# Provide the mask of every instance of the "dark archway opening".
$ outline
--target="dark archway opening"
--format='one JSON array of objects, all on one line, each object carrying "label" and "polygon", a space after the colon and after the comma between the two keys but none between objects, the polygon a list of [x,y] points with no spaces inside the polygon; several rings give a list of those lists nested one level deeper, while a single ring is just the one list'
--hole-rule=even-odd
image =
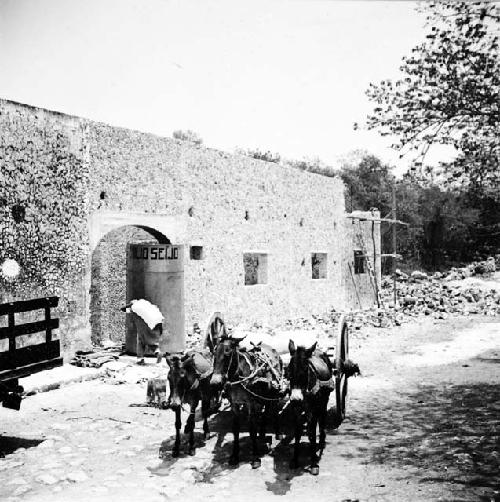
[{"label": "dark archway opening", "polygon": [[119,309],[125,305],[126,300],[127,262],[127,250],[129,245],[135,243],[153,243],[170,244],[170,240],[163,234],[154,228],[137,225],[120,227],[109,232],[101,239],[92,254],[91,271],[90,308],[91,341],[95,345],[101,345],[106,341],[121,343],[125,342],[126,322],[126,316]]}]

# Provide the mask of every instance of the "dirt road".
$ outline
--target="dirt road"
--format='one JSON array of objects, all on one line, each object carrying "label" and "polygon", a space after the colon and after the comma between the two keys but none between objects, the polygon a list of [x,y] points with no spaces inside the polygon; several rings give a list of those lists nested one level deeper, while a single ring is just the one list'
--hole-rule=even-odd
[{"label": "dirt road", "polygon": [[359,363],[364,375],[350,380],[347,418],[338,430],[330,430],[320,464],[320,476],[313,477],[303,468],[293,471],[288,468],[290,453],[289,439],[271,443],[262,458],[262,468],[253,471],[247,462],[249,450],[246,435],[242,439],[242,463],[235,469],[227,465],[231,444],[229,413],[221,413],[210,422],[214,435],[204,443],[201,434],[201,422],[197,423],[197,454],[193,457],[170,458],[173,441],[173,416],[171,412],[140,406],[145,401],[145,385],[114,385],[99,381],[86,382],[27,398],[20,412],[0,409],[0,449],[6,456],[0,459],[0,499],[7,501],[88,501],[243,500],[292,500],[337,501],[500,500],[499,486],[500,458],[498,418],[500,414],[500,319],[476,317],[437,321],[427,318],[419,323],[388,329],[351,333],[351,357]]}]

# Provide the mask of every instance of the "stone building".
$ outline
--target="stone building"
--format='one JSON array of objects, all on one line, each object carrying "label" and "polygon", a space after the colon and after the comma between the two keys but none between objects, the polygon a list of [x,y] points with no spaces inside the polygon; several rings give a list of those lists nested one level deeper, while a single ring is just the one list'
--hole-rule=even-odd
[{"label": "stone building", "polygon": [[[93,340],[124,339],[125,319],[119,308],[126,301],[126,262],[129,243],[143,242],[169,243],[183,247],[183,317],[186,331],[205,320],[213,311],[221,311],[230,323],[257,322],[272,326],[294,318],[323,314],[333,308],[339,310],[372,307],[376,297],[356,235],[361,228],[370,255],[380,255],[380,224],[346,217],[342,181],[204,147],[195,144],[116,127],[5,100],[0,100],[0,263],[10,257],[20,264],[20,275],[14,279],[0,275],[0,302],[49,295],[59,295],[60,338],[66,355]],[[375,259],[376,274],[380,275],[380,261]]]}]

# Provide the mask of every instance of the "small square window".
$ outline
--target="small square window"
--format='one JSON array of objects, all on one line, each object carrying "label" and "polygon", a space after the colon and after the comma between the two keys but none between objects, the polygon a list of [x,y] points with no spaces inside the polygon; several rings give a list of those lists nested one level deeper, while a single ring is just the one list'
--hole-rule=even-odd
[{"label": "small square window", "polygon": [[243,257],[243,261],[245,276],[245,285],[266,284],[268,280],[268,255],[264,253],[244,253]]},{"label": "small square window", "polygon": [[312,275],[312,279],[327,279],[327,253],[312,253],[311,256]]},{"label": "small square window", "polygon": [[357,274],[361,274],[365,273],[365,259],[366,259],[362,251],[360,250],[354,250],[354,273]]},{"label": "small square window", "polygon": [[203,247],[201,246],[190,246],[190,259],[193,260],[202,260],[203,258]]}]

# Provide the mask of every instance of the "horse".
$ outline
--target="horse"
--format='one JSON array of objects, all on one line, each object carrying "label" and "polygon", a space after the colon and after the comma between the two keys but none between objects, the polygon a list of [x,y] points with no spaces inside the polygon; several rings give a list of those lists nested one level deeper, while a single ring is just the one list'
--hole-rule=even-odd
[{"label": "horse", "polygon": [[195,413],[201,399],[202,406],[203,428],[205,440],[209,434],[208,417],[214,410],[212,406],[213,395],[211,391],[210,380],[213,369],[212,359],[208,351],[190,350],[183,357],[166,355],[166,360],[170,369],[168,375],[170,394],[166,405],[175,412],[175,420],[176,436],[172,456],[179,457],[180,446],[181,410],[183,404],[188,404],[190,412],[185,427],[184,433],[189,435],[189,447],[188,451],[189,455],[195,455],[194,439]]},{"label": "horse", "polygon": [[[277,352],[267,345],[259,344],[250,350],[244,350],[239,347],[239,342],[244,338],[231,338],[224,336],[219,341],[214,353],[214,370],[210,382],[213,387],[218,388],[224,386],[230,402],[233,416],[232,430],[233,434],[233,450],[229,460],[229,465],[238,465],[240,449],[239,443],[240,421],[243,409],[247,410],[252,448],[251,466],[255,469],[261,466],[257,441],[257,423],[258,415],[264,417],[264,413],[276,410],[283,386],[283,364]],[[260,437],[265,436],[265,423],[262,419],[260,430]],[[279,438],[279,422],[276,418],[275,427],[276,438]]]},{"label": "horse", "polygon": [[319,447],[323,451],[326,440],[326,434],[325,430],[327,414],[327,407],[330,394],[334,388],[333,375],[333,366],[325,353],[316,349],[317,343],[307,349],[301,346],[296,347],[291,339],[289,343],[290,361],[287,372],[289,380],[290,392],[290,403],[294,413],[295,422],[294,427],[294,436],[295,440],[293,456],[289,466],[294,469],[298,467],[299,446],[305,418],[310,445],[310,472],[314,475],[319,475],[319,460],[316,449],[316,431],[319,424]]}]

